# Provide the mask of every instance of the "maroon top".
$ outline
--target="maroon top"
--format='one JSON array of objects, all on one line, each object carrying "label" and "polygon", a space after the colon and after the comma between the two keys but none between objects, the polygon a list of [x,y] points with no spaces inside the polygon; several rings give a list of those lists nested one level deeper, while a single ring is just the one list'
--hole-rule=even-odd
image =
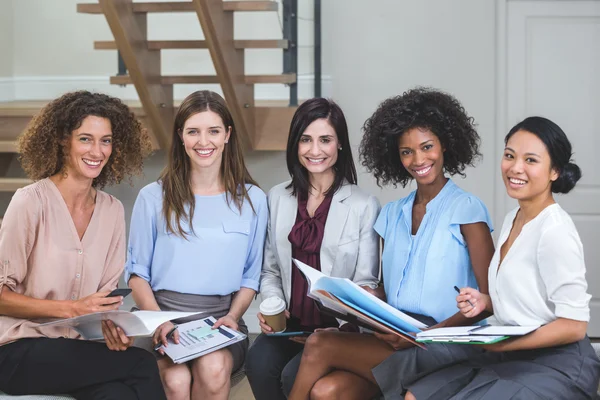
[{"label": "maroon top", "polygon": [[[296,221],[288,237],[292,247],[292,257],[316,269],[321,272],[320,257],[320,250],[324,234],[325,226],[333,195],[332,193],[326,196],[315,212],[314,217],[310,217],[307,210],[307,195],[298,195],[298,209]],[[308,284],[302,273],[293,264],[292,269],[292,287],[290,303],[290,310],[291,316],[299,320],[301,326],[311,328],[338,326],[335,318],[324,315],[319,312],[313,299],[307,297]]]}]

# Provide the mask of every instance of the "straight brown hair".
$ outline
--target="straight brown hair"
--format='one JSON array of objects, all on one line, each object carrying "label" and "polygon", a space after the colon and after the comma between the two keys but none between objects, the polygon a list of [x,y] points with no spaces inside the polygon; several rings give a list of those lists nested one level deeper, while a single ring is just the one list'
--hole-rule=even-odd
[{"label": "straight brown hair", "polygon": [[[182,143],[182,135],[185,122],[194,115],[206,111],[212,111],[220,116],[226,131],[229,127],[231,131],[228,143],[225,145],[220,170],[220,179],[226,191],[226,198],[230,207],[232,201],[240,212],[244,201],[248,201],[253,211],[255,212],[245,184],[258,185],[249,174],[244,161],[243,152],[232,117],[223,98],[215,92],[205,90],[194,92],[184,99],[176,113],[167,165],[161,174],[159,179],[162,183],[163,197],[163,215],[165,219],[167,232],[186,238],[190,234],[195,234],[192,223],[195,209],[195,199],[191,184],[191,162]],[[190,232],[186,232],[181,225],[181,220],[189,222]],[[185,209],[188,204],[189,210]]]}]

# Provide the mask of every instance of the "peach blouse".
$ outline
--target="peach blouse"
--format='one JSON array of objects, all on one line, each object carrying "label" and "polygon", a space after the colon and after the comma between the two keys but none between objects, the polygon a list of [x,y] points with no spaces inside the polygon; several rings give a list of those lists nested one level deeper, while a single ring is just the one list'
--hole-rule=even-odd
[{"label": "peach blouse", "polygon": [[[97,191],[95,208],[85,234],[81,240],[63,197],[54,183],[46,178],[17,191],[8,206],[0,230],[0,291],[6,287],[17,293],[39,299],[60,300],[76,300],[97,292],[116,288],[125,265],[125,226],[123,205],[116,198],[102,191]],[[0,315],[0,345],[24,338],[47,337],[51,338],[62,337],[78,338],[78,334],[66,328],[40,327],[41,320],[28,320]]]}]

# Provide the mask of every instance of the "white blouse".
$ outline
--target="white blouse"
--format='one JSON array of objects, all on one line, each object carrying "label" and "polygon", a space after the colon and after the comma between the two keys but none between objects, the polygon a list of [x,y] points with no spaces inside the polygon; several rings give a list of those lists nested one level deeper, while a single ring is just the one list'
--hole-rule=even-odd
[{"label": "white blouse", "polygon": [[491,262],[488,274],[490,295],[492,300],[495,317],[501,325],[544,325],[560,317],[581,321],[590,321],[589,301],[591,297],[587,292],[586,271],[582,244],[575,226],[569,215],[557,204],[552,204],[523,226],[522,230],[508,251],[499,269],[500,249],[509,236],[518,208],[510,212],[505,218],[496,250]]}]

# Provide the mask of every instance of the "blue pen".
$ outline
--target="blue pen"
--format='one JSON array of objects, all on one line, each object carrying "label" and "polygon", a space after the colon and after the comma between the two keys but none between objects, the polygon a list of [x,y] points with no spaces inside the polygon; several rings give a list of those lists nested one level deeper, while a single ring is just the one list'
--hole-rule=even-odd
[{"label": "blue pen", "polygon": [[[178,327],[177,325],[173,325],[175,326],[167,333],[166,338],[167,342],[169,340],[177,329]],[[157,351],[162,347],[162,343],[160,342],[154,347],[154,351]]]},{"label": "blue pen", "polygon": [[491,324],[486,324],[474,328],[474,329],[469,330],[469,334],[486,328],[492,326]]},{"label": "blue pen", "polygon": [[[454,288],[459,295],[460,293],[460,289],[456,286],[454,286]],[[471,301],[469,300],[467,300],[468,304],[471,305],[472,308],[476,308],[475,307]]]}]

